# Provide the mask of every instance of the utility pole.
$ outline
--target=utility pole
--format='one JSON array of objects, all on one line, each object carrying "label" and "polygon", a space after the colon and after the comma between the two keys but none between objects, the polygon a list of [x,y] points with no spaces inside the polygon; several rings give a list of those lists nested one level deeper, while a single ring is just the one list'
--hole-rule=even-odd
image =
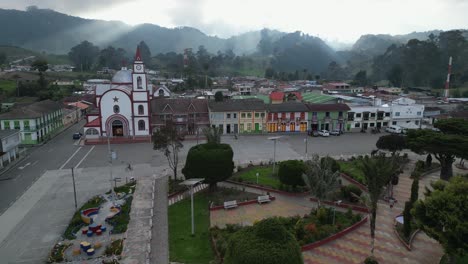
[{"label": "utility pole", "polygon": [[71,170],[72,172],[72,176],[73,186],[74,196],[75,210],[77,210],[77,202],[76,191],[75,182],[74,173],[74,169],[72,166]]},{"label": "utility pole", "polygon": [[110,178],[111,196],[111,201],[112,203],[113,199],[114,192],[112,184],[113,180],[113,173],[112,166],[113,164],[112,160],[113,158],[110,145],[110,138],[108,133],[107,138],[108,147],[109,161]]},{"label": "utility pole", "polygon": [[304,141],[305,141],[305,158],[307,161],[308,155],[308,136],[306,133],[306,137]]}]

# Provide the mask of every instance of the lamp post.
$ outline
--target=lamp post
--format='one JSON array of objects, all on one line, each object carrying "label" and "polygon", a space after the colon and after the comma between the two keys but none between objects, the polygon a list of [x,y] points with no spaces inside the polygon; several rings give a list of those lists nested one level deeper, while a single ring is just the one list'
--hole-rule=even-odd
[{"label": "lamp post", "polygon": [[74,169],[72,166],[71,170],[72,172],[72,176],[73,186],[74,196],[75,210],[77,210],[77,202],[76,191],[75,182],[74,173]]},{"label": "lamp post", "polygon": [[305,158],[307,161],[308,155],[308,136],[306,133],[306,138],[304,139],[305,145]]},{"label": "lamp post", "polygon": [[281,136],[277,136],[275,137],[270,137],[267,139],[274,141],[274,148],[273,163],[273,176],[275,173],[276,157],[276,142],[280,137],[281,139]]},{"label": "lamp post", "polygon": [[204,180],[203,178],[195,178],[187,180],[186,180],[180,183],[182,185],[188,186],[190,191],[191,199],[191,234],[193,237],[195,233],[194,214],[194,202],[193,198],[194,190],[193,190],[196,185]]},{"label": "lamp post", "polygon": [[258,186],[258,181],[259,173],[257,171],[256,176],[256,182]]}]

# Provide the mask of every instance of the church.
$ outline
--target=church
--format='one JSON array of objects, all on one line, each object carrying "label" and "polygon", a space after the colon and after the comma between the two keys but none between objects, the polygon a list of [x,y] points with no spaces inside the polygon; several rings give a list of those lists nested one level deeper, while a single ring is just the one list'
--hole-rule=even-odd
[{"label": "church", "polygon": [[139,48],[137,48],[132,70],[123,67],[115,74],[109,84],[97,86],[95,89],[95,103],[97,110],[87,115],[87,123],[84,127],[85,138],[89,139],[103,137],[132,137],[147,136],[151,135],[150,116],[151,116],[150,103],[153,96],[152,92],[153,88],[148,82],[144,64],[142,60]]}]

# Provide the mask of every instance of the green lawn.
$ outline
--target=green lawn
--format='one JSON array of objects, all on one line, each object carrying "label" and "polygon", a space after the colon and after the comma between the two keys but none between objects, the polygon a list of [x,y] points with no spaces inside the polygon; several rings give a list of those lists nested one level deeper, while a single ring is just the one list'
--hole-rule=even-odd
[{"label": "green lawn", "polygon": [[[235,177],[234,175],[234,180],[238,180],[242,179],[242,182],[252,183],[253,184],[257,184],[257,180],[256,173],[258,172],[259,173],[258,182],[259,185],[269,186],[278,189],[280,185],[280,182],[278,178],[272,175],[272,166],[256,166],[258,167],[248,168],[243,171],[239,172]],[[277,167],[276,170],[278,169]]]},{"label": "green lawn", "polygon": [[[460,258],[460,257],[455,260],[455,264],[464,264],[468,263],[468,255],[467,255],[465,256],[464,256]],[[440,264],[444,264],[448,263],[448,261],[446,255],[444,255],[440,262]]]},{"label": "green lawn", "polygon": [[340,170],[341,172],[350,176],[357,181],[363,184],[365,184],[365,178],[362,172],[358,167],[357,160],[353,160],[355,161],[337,161],[340,166]]},{"label": "green lawn", "polygon": [[7,80],[0,80],[0,90],[1,92],[5,92],[7,95],[11,95],[15,94],[16,88],[16,83],[15,81]]},{"label": "green lawn", "polygon": [[209,212],[208,208],[209,200],[208,196],[204,193],[201,193],[194,196],[195,226],[195,235],[193,238],[191,235],[190,199],[186,199],[170,206],[168,210],[169,230],[170,261],[179,262],[189,264],[206,264],[215,258],[211,247],[209,227],[210,227]]}]

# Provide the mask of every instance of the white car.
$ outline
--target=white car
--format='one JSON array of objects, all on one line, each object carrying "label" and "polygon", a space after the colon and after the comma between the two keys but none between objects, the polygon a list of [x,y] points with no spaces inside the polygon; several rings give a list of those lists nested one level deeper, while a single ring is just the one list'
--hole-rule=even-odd
[{"label": "white car", "polygon": [[319,130],[318,133],[319,135],[325,137],[329,137],[330,134],[328,130]]},{"label": "white car", "polygon": [[329,132],[330,135],[339,136],[341,135],[341,131],[337,129],[335,129]]}]

